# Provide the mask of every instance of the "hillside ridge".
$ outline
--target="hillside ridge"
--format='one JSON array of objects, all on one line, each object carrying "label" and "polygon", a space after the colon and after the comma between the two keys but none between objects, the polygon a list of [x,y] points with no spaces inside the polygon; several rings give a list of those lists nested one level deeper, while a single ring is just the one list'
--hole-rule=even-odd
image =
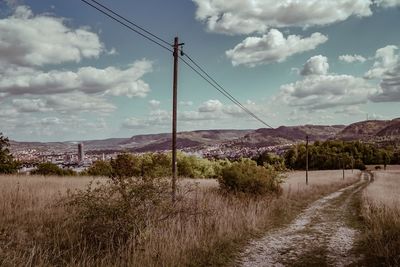
[{"label": "hillside ridge", "polygon": [[[263,128],[252,130],[219,129],[211,130],[200,130],[179,132],[177,136],[177,143],[178,149],[186,149],[193,150],[215,146],[220,146],[238,148],[249,147],[249,148],[273,146],[286,145],[303,142],[308,135],[311,141],[321,140],[320,141],[336,139],[341,140],[362,140],[367,141],[400,139],[400,117],[392,120],[372,120],[356,122],[349,125],[316,125],[282,126],[275,128]],[[75,149],[77,143],[83,143],[86,151],[120,151],[145,152],[169,150],[171,145],[171,133],[160,133],[156,134],[145,134],[137,135],[127,138],[110,138],[102,140],[75,141],[57,142],[23,142],[11,141],[11,150],[17,150],[27,148],[61,150],[66,150]]]}]

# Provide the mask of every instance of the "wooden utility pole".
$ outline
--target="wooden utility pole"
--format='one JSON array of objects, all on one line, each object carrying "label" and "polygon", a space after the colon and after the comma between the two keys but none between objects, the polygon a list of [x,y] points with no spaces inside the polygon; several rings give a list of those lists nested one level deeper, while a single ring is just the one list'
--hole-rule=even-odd
[{"label": "wooden utility pole", "polygon": [[180,45],[178,37],[175,37],[174,42],[173,49],[174,47],[173,54],[174,59],[173,82],[173,103],[172,126],[172,199],[174,203],[176,199],[177,177],[177,100],[178,78],[178,71],[179,53],[179,49],[183,44],[182,42]]},{"label": "wooden utility pole", "polygon": [[306,185],[308,185],[308,148],[309,138],[307,134],[306,139]]},{"label": "wooden utility pole", "polygon": [[343,177],[343,181],[345,178],[345,167],[344,158],[342,155],[342,167]]},{"label": "wooden utility pole", "polygon": [[351,160],[352,166],[352,174],[354,170],[354,158],[353,155]]}]

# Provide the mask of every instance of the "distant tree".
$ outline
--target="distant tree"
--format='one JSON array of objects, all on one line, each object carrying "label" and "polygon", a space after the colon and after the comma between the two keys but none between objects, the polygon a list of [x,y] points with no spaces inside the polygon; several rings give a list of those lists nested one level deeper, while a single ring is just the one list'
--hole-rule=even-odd
[{"label": "distant tree", "polygon": [[10,174],[15,173],[17,172],[20,164],[16,161],[14,159],[10,152],[9,148],[10,144],[9,143],[9,139],[6,137],[1,133],[0,134],[0,173],[6,174]]},{"label": "distant tree", "polygon": [[140,158],[131,154],[125,153],[126,154],[122,154],[118,155],[116,159],[112,159],[110,163],[112,168],[112,172],[111,176],[124,178],[125,177],[137,177],[141,176],[141,166]]},{"label": "distant tree", "polygon": [[283,171],[286,169],[285,164],[285,160],[284,158],[274,154],[270,153],[267,151],[266,151],[261,154],[255,159],[257,163],[258,166],[263,166],[268,168],[272,168],[278,171]]},{"label": "distant tree", "polygon": [[390,164],[400,164],[400,150],[398,150],[394,152],[392,156]]},{"label": "distant tree", "polygon": [[384,167],[384,170],[386,170],[388,164],[390,164],[391,160],[391,156],[389,152],[387,151],[383,151],[382,154],[383,163]]},{"label": "distant tree", "polygon": [[356,169],[363,170],[361,171],[366,170],[366,166],[365,165],[362,161],[361,159],[356,159],[354,162],[354,168]]},{"label": "distant tree", "polygon": [[170,176],[172,175],[171,166],[172,162],[172,158],[171,154],[161,153],[154,153],[153,155],[152,153],[152,158],[154,166],[151,172],[150,177],[165,177]]},{"label": "distant tree", "polygon": [[243,159],[230,165],[225,167],[222,172],[222,176],[218,180],[221,188],[229,192],[238,193],[243,193],[257,195],[272,193],[281,193],[282,189],[280,185],[283,177],[273,170],[265,168],[261,166],[257,166],[256,162],[248,159]]},{"label": "distant tree", "polygon": [[112,172],[112,168],[110,162],[106,161],[99,160],[92,164],[85,173],[85,175],[96,176],[103,176],[107,177],[111,176]]},{"label": "distant tree", "polygon": [[[313,144],[309,145],[309,169],[341,169],[345,164],[345,168],[350,168],[353,166],[360,169],[364,169],[365,165],[380,164],[386,165],[394,162],[393,158],[395,158],[396,154],[393,150],[393,148],[379,148],[373,144],[368,144],[360,142],[348,142],[333,140],[334,141],[316,142]],[[305,169],[305,148],[304,144],[300,144],[294,146],[286,152],[284,156],[286,167],[293,169]]]},{"label": "distant tree", "polygon": [[182,153],[178,153],[178,175],[182,177],[197,178],[216,178],[218,175],[219,167],[218,169],[219,161],[213,161],[197,157],[193,155],[186,155]]},{"label": "distant tree", "polygon": [[51,175],[62,176],[73,176],[77,174],[72,170],[69,169],[65,170],[50,162],[46,162],[38,165],[36,169],[31,172],[31,174],[36,175],[42,175],[47,176]]}]

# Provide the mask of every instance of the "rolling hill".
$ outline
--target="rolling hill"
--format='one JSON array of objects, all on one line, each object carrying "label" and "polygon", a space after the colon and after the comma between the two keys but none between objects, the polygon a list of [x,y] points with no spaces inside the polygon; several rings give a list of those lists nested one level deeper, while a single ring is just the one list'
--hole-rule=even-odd
[{"label": "rolling hill", "polygon": [[300,142],[305,140],[307,135],[308,135],[311,141],[320,140],[325,140],[330,139],[336,136],[339,132],[346,127],[343,125],[328,126],[308,125],[302,126],[282,126],[275,129],[268,129],[264,128],[256,130],[230,143],[233,145],[245,147],[258,147],[289,144]]},{"label": "rolling hill", "polygon": [[[204,130],[181,132],[177,134],[177,145],[179,149],[185,149],[190,148],[193,150],[210,146],[221,145],[227,147],[247,147],[252,148],[279,145],[284,145],[303,142],[308,134],[311,141],[320,140],[336,139],[341,140],[359,140],[380,142],[383,140],[400,140],[400,118],[392,120],[372,120],[353,123],[347,126],[341,125],[335,125],[331,126],[321,125],[283,126],[273,129],[262,128],[255,130]],[[165,150],[169,150],[171,146],[171,133],[163,133],[161,134],[137,135],[130,138],[113,138],[102,140],[83,141],[84,146],[86,151],[124,151],[141,152]],[[21,142],[11,141],[11,149],[15,150],[30,149],[34,148],[42,151],[71,151],[76,150],[76,144],[80,141],[42,143],[36,142]]]},{"label": "rolling hill", "polygon": [[400,118],[392,120],[371,120],[354,123],[344,128],[341,132],[336,135],[335,139],[348,140],[362,140],[367,141],[373,140],[377,138],[387,137],[388,138],[400,138]]}]

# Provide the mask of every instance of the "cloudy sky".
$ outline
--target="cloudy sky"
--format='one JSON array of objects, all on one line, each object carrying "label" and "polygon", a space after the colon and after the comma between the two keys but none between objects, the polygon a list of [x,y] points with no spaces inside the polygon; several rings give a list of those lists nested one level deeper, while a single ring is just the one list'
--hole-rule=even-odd
[{"label": "cloudy sky", "polygon": [[[150,0],[128,1],[97,0],[172,43],[174,36],[178,35],[185,44],[184,50],[200,63],[212,76],[248,108],[272,126],[310,124],[346,124],[368,118],[389,119],[400,117],[400,0],[230,0]],[[0,0],[0,131],[12,139],[31,141],[52,141],[98,139],[114,137],[128,137],[136,134],[170,132],[171,119],[172,55],[132,32],[127,30],[78,0],[63,1],[53,0]],[[250,118],[181,63],[179,85],[179,130],[234,128],[238,129],[261,128],[262,124]]]}]

